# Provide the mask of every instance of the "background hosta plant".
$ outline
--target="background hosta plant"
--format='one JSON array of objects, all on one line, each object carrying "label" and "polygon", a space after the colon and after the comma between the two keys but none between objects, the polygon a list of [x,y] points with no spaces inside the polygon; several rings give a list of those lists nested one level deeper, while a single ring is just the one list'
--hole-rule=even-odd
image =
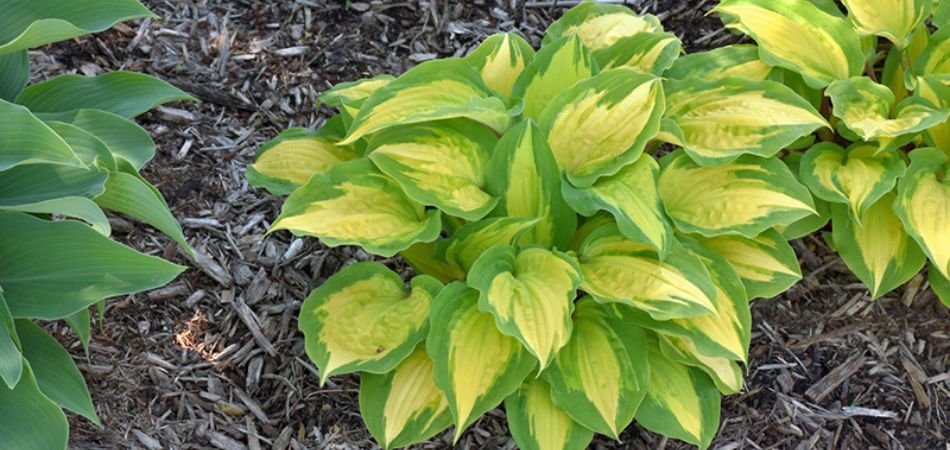
[{"label": "background hosta plant", "polygon": [[950,19],[947,2],[927,0],[844,0],[845,12],[829,0],[723,0],[717,8],[727,26],[748,34],[759,47],[735,46],[690,56],[698,63],[680,72],[714,79],[719,73],[702,74],[698,64],[702,62],[718,67],[759,67],[756,71],[744,70],[731,73],[749,79],[779,79],[813,103],[834,128],[800,142],[801,153],[789,155],[798,166],[800,178],[810,189],[824,211],[807,229],[818,229],[830,220],[832,231],[824,236],[852,271],[870,290],[875,299],[908,281],[927,264],[931,287],[945,303],[950,304],[947,287],[950,274],[950,51]]},{"label": "background hosta plant", "polygon": [[191,97],[163,81],[142,74],[119,72],[93,77],[65,75],[28,86],[30,67],[27,49],[105,29],[120,21],[153,15],[136,0],[0,0],[4,26],[0,34],[0,249],[0,448],[22,450],[65,449],[69,433],[64,408],[99,423],[83,378],[68,352],[35,321],[66,320],[87,347],[90,336],[90,306],[110,297],[162,286],[180,273],[183,268],[109,240],[110,226],[103,210],[118,212],[154,226],[188,249],[181,230],[158,191],[139,175],[138,170],[154,156],[155,146],[147,132],[129,119],[162,103]]},{"label": "background hosta plant", "polygon": [[[702,55],[677,60],[682,45],[651,16],[638,16],[623,6],[582,3],[550,26],[538,51],[516,34],[492,35],[466,57],[425,62],[398,77],[383,76],[337,85],[320,99],[340,111],[317,130],[290,129],[263,147],[247,171],[250,183],[288,197],[271,229],[320,238],[327,246],[355,245],[382,257],[401,255],[417,273],[409,282],[381,262],[361,262],[345,267],[309,295],[298,318],[308,352],[323,378],[361,371],[360,404],[367,427],[385,449],[425,440],[453,424],[455,440],[484,413],[504,403],[512,435],[522,449],[582,449],[596,432],[616,438],[634,420],[651,430],[707,448],[718,426],[720,393],[739,392],[750,339],[749,299],[779,294],[801,277],[788,234],[802,232],[819,209],[807,189],[776,154],[829,124],[805,98],[775,80],[727,77],[732,72],[770,74],[764,62],[711,64],[718,58]],[[737,60],[754,48],[725,56]]]}]

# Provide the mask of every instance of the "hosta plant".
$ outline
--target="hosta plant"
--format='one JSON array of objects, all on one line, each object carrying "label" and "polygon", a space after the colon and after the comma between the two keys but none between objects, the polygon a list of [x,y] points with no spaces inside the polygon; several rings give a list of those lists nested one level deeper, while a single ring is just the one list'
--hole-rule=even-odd
[{"label": "hosta plant", "polygon": [[384,448],[401,447],[426,439],[454,424],[455,440],[484,413],[504,403],[510,431],[522,450],[584,449],[596,432],[615,438],[634,420],[648,429],[707,448],[718,428],[720,394],[740,391],[750,337],[749,299],[778,295],[800,278],[796,257],[781,231],[798,230],[819,211],[807,189],[776,154],[828,123],[809,102],[778,81],[699,77],[703,70],[741,70],[731,65],[680,64],[681,43],[652,16],[638,16],[623,6],[582,3],[549,27],[538,51],[515,33],[492,35],[465,57],[425,62],[396,78],[384,75],[334,86],[320,100],[340,111],[317,130],[291,129],[264,146],[247,170],[250,183],[288,197],[271,228],[319,238],[328,246],[353,245],[385,258],[400,254],[416,275],[407,281],[392,268],[394,260],[349,264],[313,291],[303,304],[298,323],[321,377],[361,372],[360,406],[367,427]]},{"label": "hosta plant", "polygon": [[65,450],[69,434],[64,408],[99,425],[86,385],[71,356],[42,326],[45,321],[64,320],[87,347],[90,336],[90,307],[109,297],[155,288],[173,279],[184,268],[131,249],[110,239],[110,225],[103,210],[121,213],[152,225],[188,249],[181,230],[158,191],[140,176],[138,170],[153,157],[155,146],[147,132],[129,119],[163,102],[189,98],[184,92],[148,75],[120,72],[91,77],[64,75],[27,86],[31,77],[28,49],[107,28],[122,20],[153,15],[136,0],[0,0],[4,26],[0,33],[0,251],[0,448],[16,450]]},{"label": "hosta plant", "polygon": [[852,271],[868,288],[875,299],[902,285],[928,264],[930,284],[947,305],[950,301],[950,145],[950,2],[926,0],[843,0],[844,11],[829,0],[723,0],[716,9],[727,26],[750,36],[759,46],[736,45],[681,59],[682,72],[710,78],[720,75],[703,70],[709,67],[730,67],[729,74],[756,80],[779,80],[809,99],[831,125],[801,143],[785,160],[798,166],[799,176],[815,196],[821,214],[812,220],[808,229],[819,229],[830,220],[832,230],[824,236]]}]

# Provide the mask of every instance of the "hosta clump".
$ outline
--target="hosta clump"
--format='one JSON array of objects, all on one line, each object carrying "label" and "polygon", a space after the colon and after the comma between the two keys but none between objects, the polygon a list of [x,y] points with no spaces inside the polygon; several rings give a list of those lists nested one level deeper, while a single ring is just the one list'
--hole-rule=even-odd
[{"label": "hosta clump", "polygon": [[146,131],[129,119],[162,103],[191,97],[165,82],[139,73],[118,72],[93,77],[63,75],[26,87],[31,77],[28,49],[102,30],[126,19],[155,16],[135,0],[0,0],[4,28],[0,34],[0,259],[0,449],[41,450],[66,449],[68,436],[67,410],[100,424],[84,381],[70,354],[34,320],[65,320],[88,350],[90,335],[90,306],[109,298],[164,285],[185,268],[136,251],[109,239],[110,224],[103,210],[115,211],[148,223],[188,248],[182,232],[158,191],[139,175],[139,169],[153,157],[156,146]]},{"label": "hosta clump", "polygon": [[[340,111],[318,130],[292,129],[265,145],[247,172],[251,183],[289,196],[271,229],[318,237],[327,245],[355,245],[382,257],[401,255],[418,273],[408,283],[381,262],[361,262],[345,267],[307,297],[299,318],[308,353],[326,377],[361,371],[360,405],[367,427],[385,449],[421,441],[455,424],[455,439],[482,414],[504,403],[512,435],[522,449],[581,449],[598,433],[616,438],[634,419],[647,428],[706,448],[718,427],[720,394],[740,391],[750,336],[749,298],[778,295],[801,277],[795,255],[779,230],[818,213],[807,189],[775,154],[827,123],[807,101],[779,82],[737,79],[702,80],[681,67],[682,78],[667,81],[662,78],[681,53],[681,43],[651,16],[637,16],[624,6],[583,3],[550,26],[538,51],[515,33],[490,36],[467,57],[425,62],[396,78],[383,76],[337,85],[320,99]],[[657,160],[652,153],[665,141],[681,147]]]},{"label": "hosta clump", "polygon": [[918,273],[929,262],[929,283],[946,304],[950,302],[950,167],[950,1],[902,0],[883,2],[867,0],[843,0],[847,13],[828,0],[723,0],[717,8],[727,26],[748,34],[759,46],[738,45],[682,59],[682,67],[731,66],[730,75],[783,81],[817,106],[833,126],[800,143],[802,151],[785,158],[799,166],[800,177],[817,199],[820,215],[812,219],[808,229],[818,229],[830,220],[832,230],[824,237],[876,299],[893,290]]}]

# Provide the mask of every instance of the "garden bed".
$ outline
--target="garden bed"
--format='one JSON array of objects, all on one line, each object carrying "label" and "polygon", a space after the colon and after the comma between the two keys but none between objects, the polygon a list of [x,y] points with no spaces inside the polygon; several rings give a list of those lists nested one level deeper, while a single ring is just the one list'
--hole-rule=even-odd
[{"label": "garden bed", "polygon": [[[369,449],[375,446],[358,415],[356,376],[334,377],[322,389],[296,328],[297,311],[308,292],[345,264],[371,256],[352,248],[327,249],[312,239],[295,239],[283,232],[263,237],[279,210],[281,200],[246,185],[243,172],[259,145],[288,127],[320,125],[328,110],[314,108],[317,95],[334,83],[384,73],[399,73],[426,59],[463,54],[492,32],[519,30],[538,44],[543,28],[571,2],[484,0],[468,2],[352,2],[347,10],[336,0],[261,1],[249,0],[150,0],[145,3],[162,18],[122,25],[106,33],[41,49],[31,56],[41,78],[67,71],[91,75],[124,68],[158,75],[201,98],[201,104],[175,104],[139,118],[159,144],[158,154],[143,174],[162,191],[190,241],[202,256],[193,264],[169,240],[153,230],[115,219],[115,235],[144,251],[193,267],[165,289],[108,301],[104,321],[95,322],[89,358],[65,326],[56,331],[78,358],[104,426],[100,429],[73,416],[71,448]],[[711,448],[830,448],[941,449],[950,438],[950,316],[919,278],[875,302],[818,236],[795,241],[806,278],[781,297],[753,302],[754,327],[748,376],[744,393],[724,398],[721,430]],[[734,41],[715,16],[704,16],[716,1],[647,0],[632,8],[660,16],[667,29],[681,37],[690,52]],[[501,413],[489,413],[461,437],[459,449],[514,448]],[[622,444],[598,437],[593,448],[688,448],[633,426],[621,434]],[[448,448],[451,434],[443,434],[419,448]]]}]

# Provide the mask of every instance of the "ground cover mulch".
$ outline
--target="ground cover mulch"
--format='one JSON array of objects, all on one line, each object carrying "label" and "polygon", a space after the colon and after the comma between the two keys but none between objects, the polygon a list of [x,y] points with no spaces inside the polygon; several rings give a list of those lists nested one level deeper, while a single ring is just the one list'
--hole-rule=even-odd
[{"label": "ground cover mulch", "polygon": [[[177,103],[140,117],[159,145],[158,154],[144,173],[163,193],[200,257],[192,263],[160,233],[117,217],[112,220],[116,238],[193,268],[166,288],[108,301],[104,322],[96,321],[88,359],[68,328],[52,325],[51,330],[74,351],[104,425],[101,429],[72,416],[72,449],[377,449],[358,416],[358,377],[338,376],[320,388],[314,365],[304,355],[302,335],[296,331],[296,314],[305,295],[345,264],[373,257],[353,248],[326,249],[313,239],[296,239],[282,232],[264,238],[266,228],[279,212],[280,200],[246,185],[243,169],[259,145],[289,126],[319,126],[330,111],[314,108],[317,95],[335,83],[383,73],[401,73],[413,65],[432,58],[465,54],[487,35],[500,31],[520,31],[537,45],[546,25],[574,2],[504,0],[347,2],[328,0],[146,0],[161,19],[132,22],[105,33],[47,47],[30,54],[38,79],[69,72],[91,75],[114,70],[134,70],[155,74],[193,93],[202,103]],[[754,333],[745,391],[723,399],[721,428],[713,449],[950,449],[950,317],[921,278],[872,304],[866,291],[817,236],[795,241],[806,277],[785,295],[753,303]],[[707,12],[716,1],[645,0],[631,5],[634,10],[658,15],[669,30],[682,38],[687,51],[698,51],[736,40]],[[501,411],[493,411],[473,425],[457,444],[459,449],[513,449]],[[689,447],[633,426],[616,442],[598,437],[594,449],[676,449]],[[413,448],[448,449],[449,434]]]}]

